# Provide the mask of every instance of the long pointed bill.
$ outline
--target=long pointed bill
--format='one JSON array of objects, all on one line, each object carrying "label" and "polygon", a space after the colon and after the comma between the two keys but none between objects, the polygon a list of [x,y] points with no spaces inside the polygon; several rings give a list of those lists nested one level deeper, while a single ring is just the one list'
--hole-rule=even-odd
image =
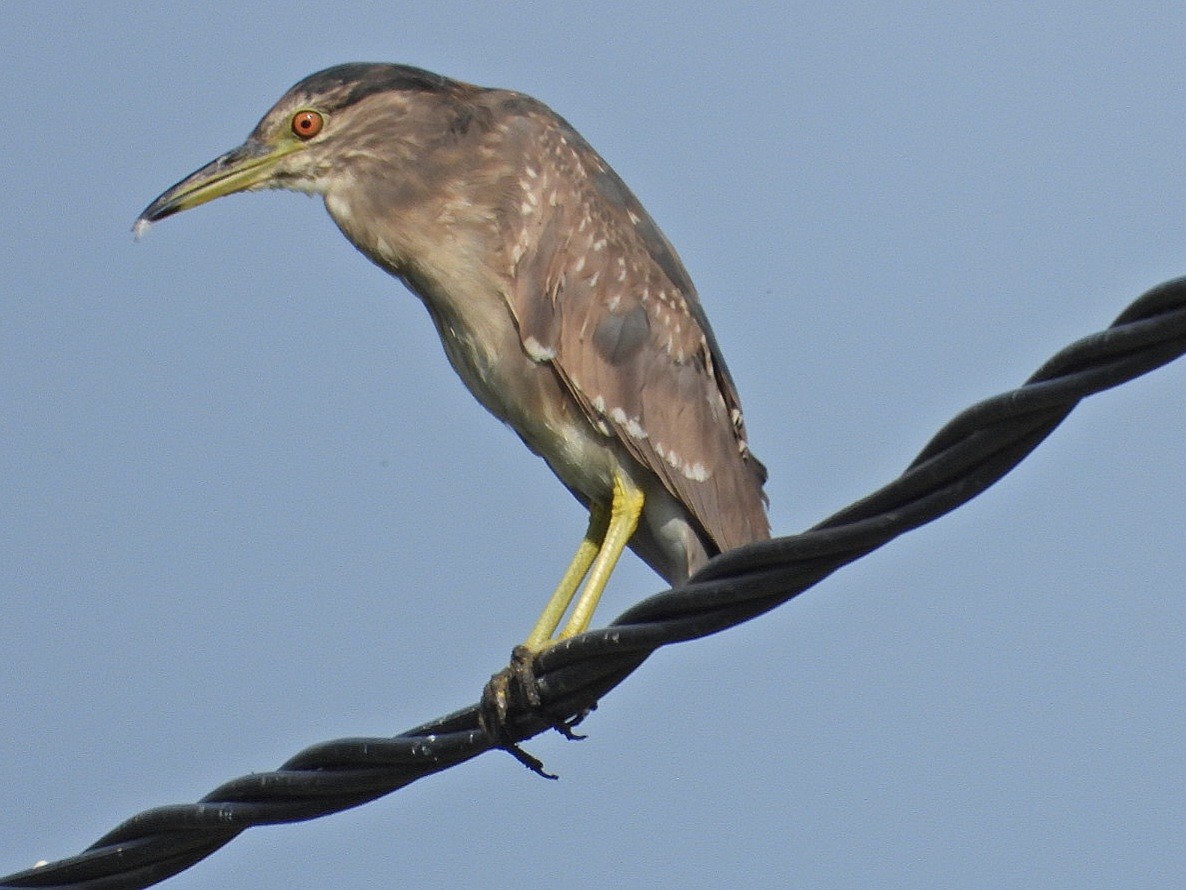
[{"label": "long pointed bill", "polygon": [[138,238],[152,223],[177,213],[203,204],[222,196],[262,186],[269,179],[276,164],[285,156],[301,147],[299,143],[274,146],[250,138],[242,145],[226,153],[188,176],[157,197],[142,213],[133,226],[134,233]]}]

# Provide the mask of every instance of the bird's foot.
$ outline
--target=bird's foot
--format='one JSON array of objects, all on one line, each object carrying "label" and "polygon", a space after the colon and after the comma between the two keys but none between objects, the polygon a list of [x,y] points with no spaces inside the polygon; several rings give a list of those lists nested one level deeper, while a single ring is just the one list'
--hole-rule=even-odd
[{"label": "bird's foot", "polygon": [[527,646],[519,645],[513,650],[510,665],[492,676],[483,691],[479,708],[479,721],[482,729],[496,746],[505,750],[531,771],[542,777],[555,780],[558,776],[544,770],[542,761],[522,749],[512,734],[507,721],[514,712],[535,711],[542,705],[533,668],[534,653]]},{"label": "bird's foot", "polygon": [[483,691],[479,708],[479,722],[486,735],[499,747],[507,751],[526,767],[542,777],[553,779],[558,777],[544,770],[542,762],[522,749],[512,732],[511,723],[514,715],[528,714],[536,720],[537,731],[545,726],[553,729],[569,740],[582,740],[587,737],[574,731],[574,727],[581,723],[596,706],[589,707],[570,719],[556,720],[540,712],[542,703],[534,667],[534,658],[537,653],[527,646],[519,645],[514,649],[508,666],[492,676]]}]

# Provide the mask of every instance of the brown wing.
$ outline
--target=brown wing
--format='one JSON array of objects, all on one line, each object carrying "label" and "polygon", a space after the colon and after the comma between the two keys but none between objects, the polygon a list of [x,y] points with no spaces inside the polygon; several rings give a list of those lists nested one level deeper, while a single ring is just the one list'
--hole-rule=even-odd
[{"label": "brown wing", "polygon": [[673,249],[619,177],[568,124],[545,108],[537,105],[525,115],[531,125],[523,128],[531,142],[520,149],[528,159],[511,191],[519,204],[516,224],[506,231],[513,270],[509,300],[528,354],[550,361],[578,401],[685,505],[721,551],[770,536],[763,491],[765,468],[748,451],[738,396],[689,278]]}]

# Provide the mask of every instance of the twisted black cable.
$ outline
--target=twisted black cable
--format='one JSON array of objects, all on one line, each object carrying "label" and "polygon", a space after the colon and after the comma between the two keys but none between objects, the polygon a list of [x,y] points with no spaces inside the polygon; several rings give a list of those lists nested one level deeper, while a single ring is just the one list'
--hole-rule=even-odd
[{"label": "twisted black cable", "polygon": [[[513,701],[505,729],[510,739],[523,740],[590,708],[660,646],[701,637],[741,623],[788,601],[841,567],[967,502],[1009,472],[1067,416],[1080,399],[1139,376],[1186,353],[1186,280],[1164,283],[1140,297],[1106,330],[1081,339],[1054,356],[1020,388],[983,401],[960,414],[935,435],[901,477],[803,533],[742,547],[716,557],[686,584],[638,603],[606,628],[575,637],[542,653],[534,663],[538,709]],[[160,807],[133,816],[77,856],[0,878],[0,888],[67,888],[105,890],[147,887],[191,866],[254,825],[300,821],[361,805],[423,777],[469,760],[496,745],[480,730],[477,704],[391,738],[342,739],[309,747],[273,772],[245,776],[222,785],[195,804]]]}]

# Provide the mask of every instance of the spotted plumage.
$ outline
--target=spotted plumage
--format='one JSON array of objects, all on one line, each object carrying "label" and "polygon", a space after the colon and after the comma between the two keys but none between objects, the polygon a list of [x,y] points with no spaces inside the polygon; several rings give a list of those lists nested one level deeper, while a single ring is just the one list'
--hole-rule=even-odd
[{"label": "spotted plumage", "polygon": [[765,469],[749,454],[739,399],[689,277],[673,249],[620,178],[565,121],[540,104],[517,97],[510,101],[518,112],[501,130],[498,149],[504,158],[528,157],[517,183],[522,192],[519,215],[507,214],[505,236],[511,260],[509,302],[529,353],[549,361],[584,409],[689,508],[717,549],[728,549],[769,535],[761,492]]}]

